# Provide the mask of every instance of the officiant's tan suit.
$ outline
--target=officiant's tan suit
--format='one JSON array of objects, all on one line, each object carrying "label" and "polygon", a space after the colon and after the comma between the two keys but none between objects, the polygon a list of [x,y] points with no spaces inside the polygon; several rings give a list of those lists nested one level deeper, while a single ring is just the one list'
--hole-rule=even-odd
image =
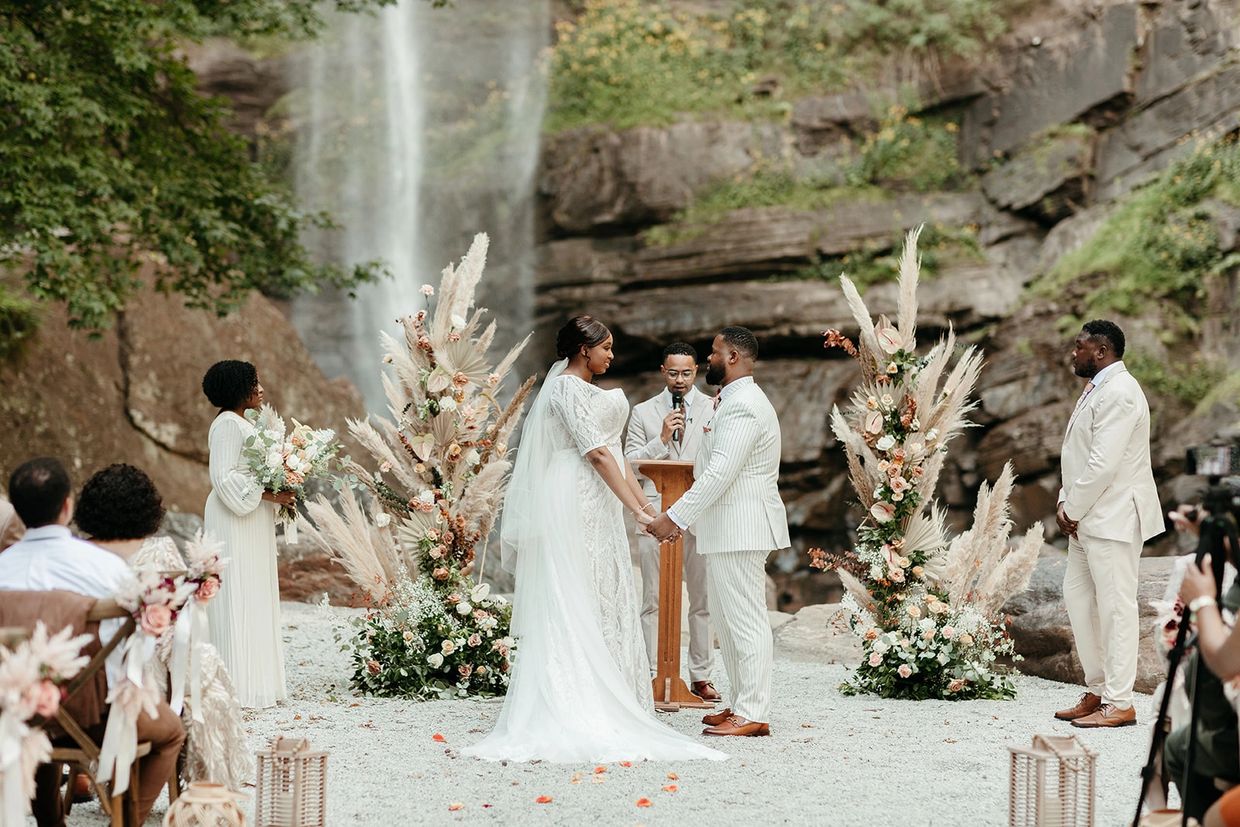
[{"label": "officiant's tan suit", "polygon": [[773,644],[765,598],[765,561],[772,551],[790,546],[786,512],[777,487],[782,437],[776,411],[752,377],[746,375],[723,386],[718,407],[704,434],[695,462],[695,483],[666,515],[681,528],[690,527],[697,534],[697,552],[706,558],[710,613],[731,687],[730,708],[735,715],[752,722],[769,722]]},{"label": "officiant's tan suit", "polygon": [[1062,484],[1059,499],[1068,518],[1078,522],[1077,537],[1069,537],[1068,560],[1064,583],[1064,598],[1089,692],[1120,709],[1131,708],[1139,642],[1138,565],[1143,542],[1165,530],[1150,458],[1150,414],[1145,394],[1120,360],[1100,370],[1087,385],[1068,423],[1061,452]]},{"label": "officiant's tan suit", "polygon": [[[682,439],[663,444],[661,437],[664,419],[672,411],[672,393],[665,388],[661,393],[634,406],[629,422],[624,455],[635,464],[643,460],[662,460],[695,461],[704,435],[703,428],[710,422],[714,412],[712,398],[694,387],[684,396],[685,424]],[[688,594],[689,668],[690,683],[711,681],[712,649],[705,560],[697,553],[695,536],[690,532],[684,536],[684,580]],[[657,671],[660,551],[659,542],[638,527],[637,532],[642,584],[641,622],[651,670]],[[642,484],[647,497],[657,510],[662,510],[660,497],[652,481],[643,477]]]}]

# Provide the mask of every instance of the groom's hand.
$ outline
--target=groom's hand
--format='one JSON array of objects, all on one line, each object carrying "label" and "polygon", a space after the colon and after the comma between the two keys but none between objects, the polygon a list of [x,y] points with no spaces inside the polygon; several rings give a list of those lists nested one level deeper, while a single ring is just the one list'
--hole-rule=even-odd
[{"label": "groom's hand", "polygon": [[680,529],[665,512],[656,517],[646,528],[647,533],[653,536],[661,542],[670,542],[677,538],[681,533]]}]

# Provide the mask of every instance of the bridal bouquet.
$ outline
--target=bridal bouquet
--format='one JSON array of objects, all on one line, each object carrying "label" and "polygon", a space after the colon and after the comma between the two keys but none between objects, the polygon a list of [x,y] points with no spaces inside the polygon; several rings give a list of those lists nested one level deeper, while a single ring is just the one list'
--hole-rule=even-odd
[{"label": "bridal bouquet", "polygon": [[29,802],[34,794],[35,769],[51,756],[51,743],[43,728],[29,726],[31,718],[53,719],[56,715],[62,698],[62,686],[78,674],[90,659],[80,654],[82,647],[92,640],[90,635],[71,637],[71,628],[66,628],[51,636],[43,623],[39,620],[30,638],[10,650],[0,645],[0,824],[23,824]]},{"label": "bridal bouquet", "polygon": [[[248,410],[245,417],[254,425],[255,433],[247,438],[242,451],[242,458],[264,488],[273,493],[292,490],[300,500],[305,498],[305,482],[313,477],[325,478],[330,476],[334,460],[342,447],[332,429],[313,429],[293,419],[293,430],[287,434],[284,420],[269,405],[263,405],[259,411]],[[279,516],[289,532],[295,523],[297,512],[295,507],[280,506]],[[296,540],[286,533],[291,543]]]},{"label": "bridal bouquet", "polygon": [[957,356],[954,335],[950,333],[924,356],[916,356],[917,229],[909,233],[901,262],[896,323],[881,315],[875,322],[852,282],[844,275],[839,279],[860,332],[856,344],[837,330],[825,331],[825,347],[841,349],[860,363],[862,382],[846,410],[832,409],[831,424],[846,453],[850,479],[867,518],[857,530],[854,549],[842,553],[810,549],[811,567],[837,570],[845,589],[851,627],[863,642],[864,657],[844,691],[876,693],[885,697],[962,699],[1012,697],[1015,688],[996,660],[1015,654],[1001,608],[1008,597],[1026,588],[1041,549],[1042,528],[1035,525],[1011,551],[1007,542],[1012,526],[1007,505],[1015,477],[1009,464],[992,487],[981,484],[971,529],[950,540],[947,535],[944,510],[930,503],[951,440],[969,425],[966,416],[976,404],[969,399],[981,369],[982,354],[971,346]]},{"label": "bridal bouquet", "polygon": [[480,233],[458,266],[445,268],[438,284],[421,288],[428,307],[402,319],[402,339],[382,335],[386,350],[383,380],[390,417],[349,422],[350,432],[375,461],[369,468],[355,461],[346,464],[349,481],[368,495],[365,508],[352,489],[343,491],[335,507],[322,498],[306,507],[315,523],[310,536],[340,561],[375,609],[353,641],[355,687],[367,692],[424,697],[445,693],[502,694],[507,686],[507,663],[513,647],[509,634],[510,606],[478,590],[489,536],[500,511],[511,465],[508,445],[534,380],[532,376],[505,402],[500,397],[503,383],[526,342],[520,342],[495,364],[488,353],[498,329],[494,320],[484,324],[485,309],[474,307],[475,291],[484,268],[488,239]]}]

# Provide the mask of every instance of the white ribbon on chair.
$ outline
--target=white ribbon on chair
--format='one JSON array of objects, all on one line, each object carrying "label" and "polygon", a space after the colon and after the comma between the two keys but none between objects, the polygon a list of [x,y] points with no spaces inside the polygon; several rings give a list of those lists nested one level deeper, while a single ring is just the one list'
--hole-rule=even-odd
[{"label": "white ribbon on chair", "polygon": [[108,719],[98,761],[98,779],[112,779],[112,795],[120,795],[128,789],[131,768],[137,756],[137,721],[144,709],[152,717],[158,717],[158,693],[152,682],[146,679],[147,668],[155,653],[157,638],[138,630],[123,643],[125,678],[110,691],[107,700],[109,707]]},{"label": "white ribbon on chair", "polygon": [[35,769],[51,757],[51,743],[42,729],[32,729],[27,723],[11,713],[0,712],[0,825],[24,825],[29,803],[35,793]]},{"label": "white ribbon on chair", "polygon": [[[172,648],[168,664],[169,674],[169,705],[177,715],[181,715],[184,705],[187,669],[191,678],[191,703],[197,720],[201,686],[201,681],[198,675],[198,645],[206,640],[205,611],[193,597],[198,585],[193,582],[184,582],[178,589],[176,600],[181,606],[172,633]],[[205,613],[200,625],[196,615],[200,609]]]}]

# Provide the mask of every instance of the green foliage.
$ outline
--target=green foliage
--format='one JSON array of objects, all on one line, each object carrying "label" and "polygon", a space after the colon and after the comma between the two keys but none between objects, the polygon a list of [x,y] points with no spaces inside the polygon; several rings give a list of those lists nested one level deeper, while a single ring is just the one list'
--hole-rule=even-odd
[{"label": "green foliage", "polygon": [[369,609],[364,616],[352,620],[354,632],[344,644],[344,650],[350,652],[353,669],[351,684],[362,693],[386,697],[438,698],[503,695],[507,690],[510,668],[509,656],[517,644],[508,636],[512,606],[498,596],[490,596],[488,586],[476,586],[471,591],[469,581],[462,581],[460,590],[444,596],[428,577],[421,577],[417,582],[402,581],[384,604]]},{"label": "green foliage", "polygon": [[[726,13],[693,13],[669,8],[669,3],[646,0],[583,0],[579,19],[557,24],[558,41],[552,56],[547,130],[556,131],[588,124],[608,124],[619,129],[641,124],[666,124],[689,112],[734,112],[744,116],[781,117],[789,111],[777,98],[841,88],[869,70],[889,63],[892,56],[915,59],[977,54],[1006,28],[1000,10],[1012,0],[901,0],[880,4],[864,0],[849,0],[831,5],[800,0],[737,0]],[[763,81],[764,90],[755,89],[755,81]]]},{"label": "green foliage", "polygon": [[849,180],[856,185],[870,184],[922,192],[957,188],[966,177],[957,158],[958,125],[952,120],[926,119],[909,115],[906,107],[895,104],[886,111],[877,131],[866,136],[859,160],[849,173]]},{"label": "green foliage", "polygon": [[1159,397],[1176,399],[1190,408],[1195,408],[1225,379],[1226,371],[1218,364],[1198,359],[1187,364],[1168,365],[1150,356],[1140,353],[1125,353],[1124,363],[1146,389]]},{"label": "green foliage", "polygon": [[8,359],[19,353],[26,341],[37,332],[40,319],[39,307],[28,298],[0,284],[0,359]]},{"label": "green foliage", "polygon": [[[225,128],[226,106],[197,93],[195,77],[178,50],[181,43],[211,35],[310,37],[322,29],[324,7],[312,0],[237,0],[227,3],[79,0],[65,3],[8,3],[0,19],[0,164],[7,178],[0,192],[0,265],[24,271],[35,297],[66,302],[71,323],[94,329],[104,327],[140,284],[139,268],[149,267],[158,288],[183,294],[188,304],[224,312],[236,307],[253,288],[281,295],[322,285],[350,286],[377,276],[380,268],[373,263],[346,270],[314,263],[298,239],[304,227],[329,224],[326,216],[300,213],[284,190],[251,161],[246,143]],[[359,10],[382,5],[390,0],[335,0],[337,9]]]},{"label": "green foliage", "polygon": [[1110,311],[1135,316],[1157,305],[1181,332],[1195,332],[1198,307],[1205,298],[1206,279],[1238,264],[1235,256],[1224,255],[1205,201],[1212,198],[1240,206],[1240,144],[1233,138],[1206,145],[1170,167],[1155,181],[1131,194],[1084,245],[1061,258],[1035,288],[1045,294],[1057,293],[1077,283],[1089,289],[1084,301],[1088,315]]}]

